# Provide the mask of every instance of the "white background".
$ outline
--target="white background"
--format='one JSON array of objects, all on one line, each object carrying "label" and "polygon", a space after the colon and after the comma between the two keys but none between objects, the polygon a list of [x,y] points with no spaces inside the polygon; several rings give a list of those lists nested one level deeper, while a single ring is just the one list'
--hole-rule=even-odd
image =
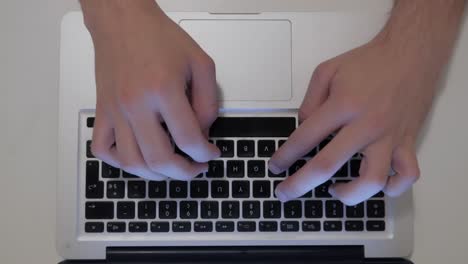
[{"label": "white background", "polygon": [[[59,60],[59,27],[61,18],[67,11],[79,9],[77,2],[70,0],[0,0],[0,241],[0,263],[10,264],[23,263],[55,263],[60,260],[55,251],[55,187],[57,152],[57,127]],[[419,150],[422,177],[415,187],[415,249],[412,258],[416,263],[466,263],[468,256],[468,207],[467,203],[468,164],[468,19],[465,20],[459,42],[447,74],[441,85],[442,92],[429,119],[428,127],[423,131],[423,141]],[[204,5],[210,5],[214,10],[231,9],[255,9],[255,5],[269,3],[272,10],[279,9],[285,1],[279,0],[238,1],[202,0],[181,1],[167,0],[161,4],[173,11],[183,11],[192,5],[204,11]],[[313,8],[329,8],[356,9],[363,3],[374,6],[386,5],[388,1],[329,1],[315,1]],[[289,1],[291,10],[298,10],[301,3],[309,0]]]}]

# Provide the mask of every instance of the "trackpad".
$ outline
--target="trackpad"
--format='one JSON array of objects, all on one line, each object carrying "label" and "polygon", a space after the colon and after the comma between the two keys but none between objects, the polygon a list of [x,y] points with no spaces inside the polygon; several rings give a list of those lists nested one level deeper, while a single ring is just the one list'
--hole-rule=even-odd
[{"label": "trackpad", "polygon": [[290,101],[292,90],[291,49],[291,22],[286,20],[183,20],[179,23],[183,29],[188,32],[197,43],[212,57],[216,64],[217,79],[222,95],[222,101]]}]

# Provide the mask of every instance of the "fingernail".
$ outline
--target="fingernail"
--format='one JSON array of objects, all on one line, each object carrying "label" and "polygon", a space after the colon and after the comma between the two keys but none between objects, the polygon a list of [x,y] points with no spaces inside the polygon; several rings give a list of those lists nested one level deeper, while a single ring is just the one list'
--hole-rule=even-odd
[{"label": "fingernail", "polygon": [[280,174],[282,172],[274,163],[270,162],[269,161],[268,167],[269,165],[269,169],[272,173],[276,174]]},{"label": "fingernail", "polygon": [[276,197],[282,202],[287,202],[289,198],[288,197],[285,193],[278,188],[275,191]]},{"label": "fingernail", "polygon": [[330,195],[333,195],[331,196],[336,197],[336,189],[332,187],[329,187],[328,191]]}]

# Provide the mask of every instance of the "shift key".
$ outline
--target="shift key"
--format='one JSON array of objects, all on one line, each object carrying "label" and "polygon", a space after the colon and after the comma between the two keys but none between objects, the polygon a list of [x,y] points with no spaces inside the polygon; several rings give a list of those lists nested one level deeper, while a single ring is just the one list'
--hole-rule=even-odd
[{"label": "shift key", "polygon": [[114,206],[113,202],[87,202],[85,206],[85,218],[88,219],[113,219],[114,217]]}]

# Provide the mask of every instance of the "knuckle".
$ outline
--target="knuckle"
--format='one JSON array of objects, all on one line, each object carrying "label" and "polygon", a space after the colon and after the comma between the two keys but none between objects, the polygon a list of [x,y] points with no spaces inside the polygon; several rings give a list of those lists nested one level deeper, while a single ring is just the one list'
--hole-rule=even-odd
[{"label": "knuckle", "polygon": [[143,97],[137,92],[133,89],[130,89],[126,87],[118,89],[117,94],[117,101],[119,105],[123,108],[127,110],[131,110],[140,105],[141,105],[142,99]]},{"label": "knuckle", "polygon": [[320,155],[315,158],[314,167],[316,171],[320,174],[324,176],[328,176],[332,174],[336,166],[336,162],[332,159],[328,157],[320,156]]},{"label": "knuckle", "polygon": [[314,71],[312,75],[312,78],[316,80],[315,81],[321,84],[327,83],[332,75],[333,67],[331,61],[326,61],[319,64]]},{"label": "knuckle", "polygon": [[205,54],[202,55],[204,56],[199,56],[197,59],[197,65],[202,68],[205,72],[211,73],[215,73],[216,69],[216,65],[214,61],[209,55]]}]

